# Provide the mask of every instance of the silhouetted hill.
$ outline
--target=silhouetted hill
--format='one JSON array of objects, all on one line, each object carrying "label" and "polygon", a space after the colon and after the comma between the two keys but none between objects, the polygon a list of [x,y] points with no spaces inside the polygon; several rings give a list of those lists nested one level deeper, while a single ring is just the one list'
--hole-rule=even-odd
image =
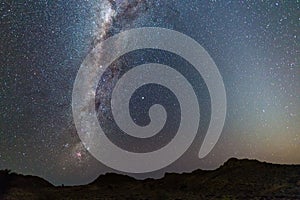
[{"label": "silhouetted hill", "polygon": [[0,173],[0,200],[4,199],[4,195],[9,198],[9,195],[6,196],[5,194],[9,194],[13,191],[15,192],[20,191],[20,195],[24,189],[25,192],[26,191],[31,191],[32,193],[36,193],[42,190],[43,189],[54,188],[54,186],[45,180],[39,177],[27,175],[25,176],[20,174],[12,173],[8,170],[1,170]]},{"label": "silhouetted hill", "polygon": [[300,165],[285,165],[273,164],[246,159],[240,160],[233,158],[227,161],[219,168],[215,170],[197,170],[191,173],[175,174],[177,173],[168,173],[162,178],[157,180],[153,179],[137,180],[129,176],[110,173],[105,175],[101,175],[94,181],[88,185],[68,187],[55,187],[41,178],[30,176],[25,176],[14,174],[10,174],[4,171],[0,171],[0,186],[2,193],[1,199],[145,199],[242,199],[300,199]]},{"label": "silhouetted hill", "polygon": [[109,184],[113,184],[117,183],[119,184],[124,183],[128,183],[132,182],[133,183],[137,181],[137,180],[129,176],[125,175],[118,174],[112,173],[108,173],[104,175],[101,175],[95,180],[89,185],[96,185]]}]

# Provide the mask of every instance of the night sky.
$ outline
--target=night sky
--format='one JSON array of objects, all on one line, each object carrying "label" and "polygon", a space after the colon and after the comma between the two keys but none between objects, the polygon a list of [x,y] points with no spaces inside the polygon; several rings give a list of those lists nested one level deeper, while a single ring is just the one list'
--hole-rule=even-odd
[{"label": "night sky", "polygon": [[[147,88],[141,88],[133,98],[130,105],[138,111],[132,113],[133,120],[140,125],[148,124],[147,108],[155,102],[163,105],[171,113],[168,123],[161,140],[152,140],[149,144],[127,139],[120,135],[114,124],[106,121],[111,119],[108,100],[115,81],[130,68],[144,62],[167,63],[182,71],[193,84],[198,86],[197,95],[203,100],[199,134],[190,149],[178,160],[162,170],[145,174],[129,174],[137,178],[160,177],[166,172],[182,172],[197,169],[215,169],[230,157],[251,158],[274,163],[300,164],[300,1],[248,1],[148,0],[50,1],[5,1],[0,2],[0,120],[0,169],[10,169],[18,173],[37,175],[42,177],[54,184],[84,184],[92,181],[101,173],[115,171],[105,166],[90,155],[81,142],[77,134],[72,115],[72,89],[78,69],[92,48],[101,41],[124,30],[132,28],[155,26],[172,29],[186,34],[202,45],[214,60],[223,78],[227,97],[227,117],[221,137],[212,151],[203,159],[199,160],[197,155],[210,115],[210,101],[205,83],[191,71],[186,70],[188,64],[168,52],[144,50],[129,53],[114,64],[103,76],[99,83],[95,107],[99,112],[99,123],[111,132],[106,133],[114,143],[127,150],[137,152],[149,151],[164,145],[172,138],[172,132],[178,121],[178,101],[166,88],[151,85]],[[148,103],[144,104],[141,99],[146,98]]]}]

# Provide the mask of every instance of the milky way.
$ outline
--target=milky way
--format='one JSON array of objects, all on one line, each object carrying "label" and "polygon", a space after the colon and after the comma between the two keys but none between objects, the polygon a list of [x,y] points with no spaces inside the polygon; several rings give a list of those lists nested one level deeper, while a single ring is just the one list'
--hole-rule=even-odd
[{"label": "milky way", "polygon": [[[73,123],[71,100],[73,84],[78,70],[85,57],[97,44],[111,36],[127,29],[148,26],[157,26],[177,30],[193,38],[207,50],[217,65],[223,78],[227,94],[228,102],[226,123],[220,139],[214,149],[206,158],[199,160],[197,156],[201,139],[192,146],[185,155],[173,164],[162,170],[148,174],[134,175],[139,178],[162,176],[165,171],[190,171],[197,168],[211,169],[217,167],[230,157],[247,157],[277,163],[300,163],[300,128],[299,123],[300,99],[299,95],[300,85],[300,47],[299,34],[300,20],[299,11],[300,3],[296,1],[209,1],[205,2],[192,0],[182,1],[139,0],[65,1],[51,1],[17,2],[4,1],[0,3],[0,55],[1,73],[0,98],[0,169],[7,168],[20,173],[38,175],[56,184],[81,184],[89,182],[102,173],[113,171],[100,163],[89,154],[80,141]],[[103,104],[97,104],[101,115],[108,117],[109,106],[107,104],[113,85],[127,68],[146,60],[171,63],[175,58],[163,52],[153,53],[146,50],[128,55],[124,60],[117,61],[100,80],[98,94],[104,99]],[[205,88],[192,73],[186,71],[189,80],[199,85],[198,92],[205,100],[202,107],[209,113],[209,102]],[[116,142],[126,148],[126,140],[112,139]],[[204,117],[203,130],[206,125],[208,117]],[[136,123],[145,123],[147,119],[143,118]],[[139,99],[132,99],[138,106]],[[183,72],[186,66],[181,62]],[[136,119],[141,115],[135,114]]]}]

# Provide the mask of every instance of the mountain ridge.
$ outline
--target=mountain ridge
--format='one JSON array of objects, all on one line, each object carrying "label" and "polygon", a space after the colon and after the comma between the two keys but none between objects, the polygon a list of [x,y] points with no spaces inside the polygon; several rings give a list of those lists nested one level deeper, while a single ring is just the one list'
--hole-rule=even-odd
[{"label": "mountain ridge", "polygon": [[204,170],[198,169],[190,173],[166,173],[161,179],[152,179],[138,180],[132,177],[125,175],[110,173],[98,176],[95,180],[86,185],[60,187],[62,186],[54,186],[47,181],[39,177],[14,174],[4,170],[0,171],[0,199],[20,199],[20,195],[24,199],[243,199],[247,198],[272,199],[300,199],[300,165],[274,164],[248,159],[243,159],[231,158],[215,170]]}]

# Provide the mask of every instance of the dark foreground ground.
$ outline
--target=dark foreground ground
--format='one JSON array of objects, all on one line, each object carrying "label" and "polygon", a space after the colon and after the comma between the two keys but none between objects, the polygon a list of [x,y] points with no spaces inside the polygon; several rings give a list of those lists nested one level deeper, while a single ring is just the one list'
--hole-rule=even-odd
[{"label": "dark foreground ground", "polygon": [[0,199],[11,200],[20,199],[24,200],[47,199],[55,200],[56,199],[126,199],[130,200],[139,199],[160,199],[164,200],[171,199],[267,199],[300,199],[300,165],[279,165],[264,163],[254,160],[246,160],[230,159],[218,169],[210,171],[197,170],[191,173],[179,174],[166,174],[164,178],[157,180],[150,179],[142,180],[136,180],[130,177],[122,175],[112,174],[101,175],[93,182],[87,185],[68,187],[56,187],[44,180],[38,177],[18,175],[5,170],[0,172]]}]

